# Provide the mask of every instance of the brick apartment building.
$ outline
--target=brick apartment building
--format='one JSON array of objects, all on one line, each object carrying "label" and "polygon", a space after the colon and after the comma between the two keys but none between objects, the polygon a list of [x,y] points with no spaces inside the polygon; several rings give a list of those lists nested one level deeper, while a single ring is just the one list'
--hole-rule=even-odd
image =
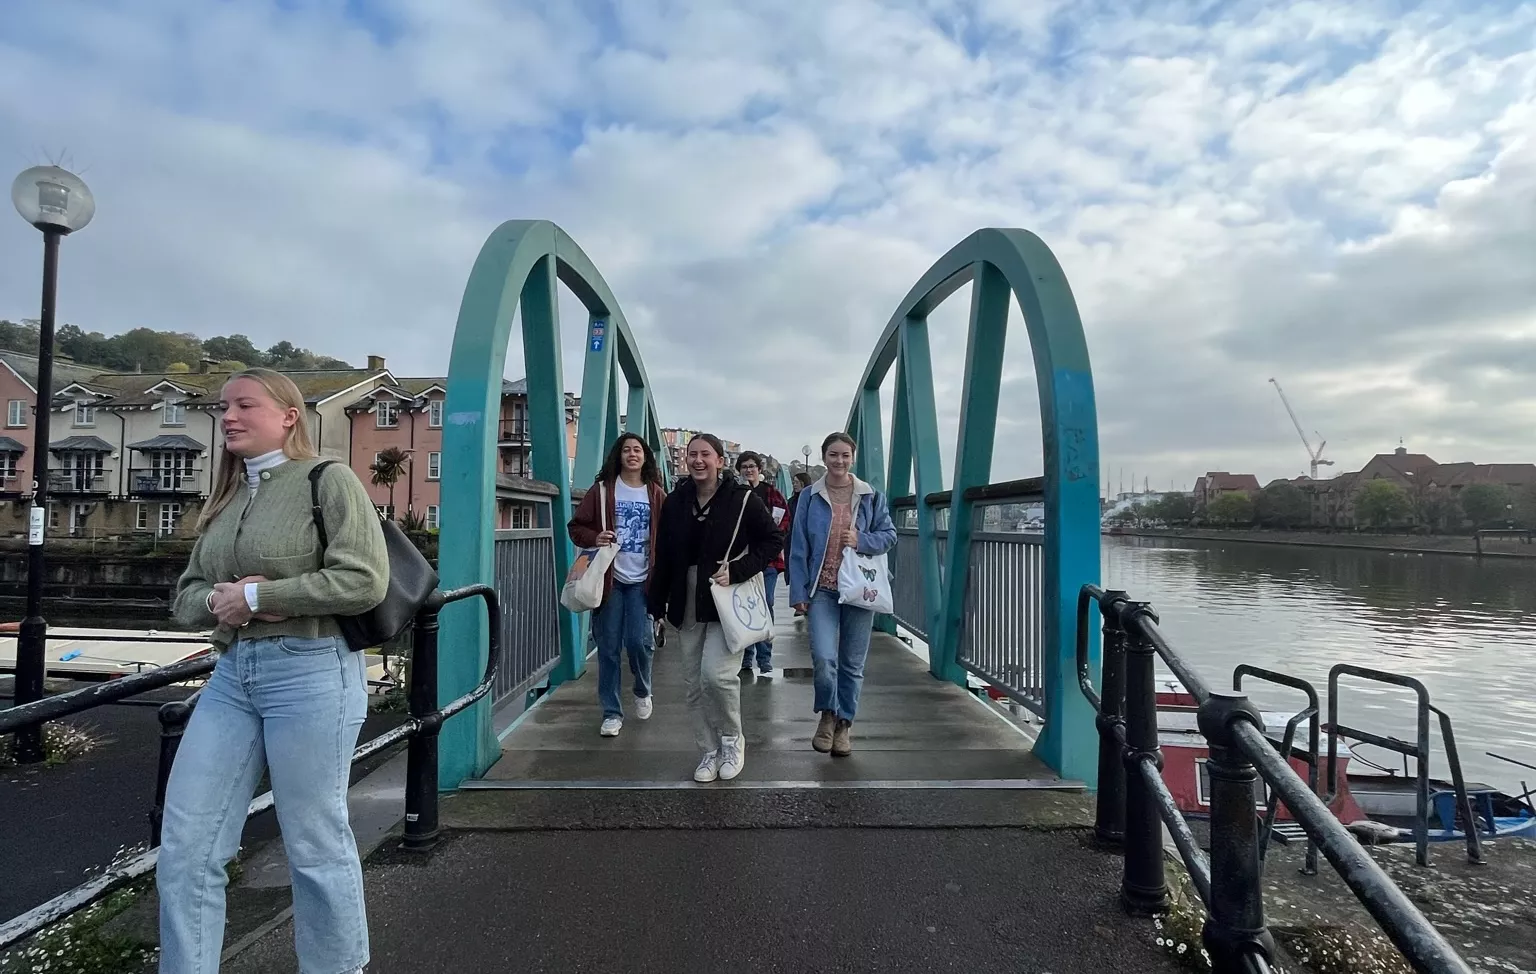
[{"label": "brick apartment building", "polygon": [[[189,536],[211,485],[223,449],[217,398],[230,373],[203,366],[195,373],[112,373],[60,361],[55,363],[50,425],[48,522],[50,532],[78,537]],[[394,489],[396,515],[411,511],[434,527],[441,521],[440,494],[444,378],[397,379],[380,356],[369,356],[366,368],[288,372],[304,396],[308,423],[320,454],[349,462],[382,510],[390,506],[389,488],[370,484],[375,454],[394,445],[411,454],[405,476]],[[6,404],[6,427],[0,435],[0,536],[21,537],[26,530],[34,462],[32,455],[37,371],[37,357],[0,349],[0,400]],[[498,479],[497,527],[532,526],[555,488],[529,479],[526,383],[505,382],[498,436],[502,466]],[[566,396],[567,464],[573,455],[579,399]]]}]

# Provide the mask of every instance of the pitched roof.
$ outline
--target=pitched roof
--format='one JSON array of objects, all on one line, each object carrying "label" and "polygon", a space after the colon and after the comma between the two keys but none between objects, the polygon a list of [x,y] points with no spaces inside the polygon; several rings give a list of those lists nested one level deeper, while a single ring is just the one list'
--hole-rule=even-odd
[{"label": "pitched roof", "polygon": [[[0,359],[36,392],[39,360],[35,355],[9,350],[0,350]],[[63,359],[56,356],[53,365],[52,387],[55,391],[66,387],[71,383],[85,379],[97,374],[98,368],[80,366],[67,359]]]},{"label": "pitched roof", "polygon": [[1399,447],[1399,450],[1389,454],[1379,454],[1374,457],[1371,462],[1379,461],[1401,474],[1408,476],[1417,476],[1439,466],[1432,458],[1424,454],[1409,453]]},{"label": "pitched roof", "polygon": [[186,450],[198,452],[205,452],[207,447],[199,441],[190,436],[183,434],[162,434],[151,438],[126,445],[128,449],[143,451],[157,451]]},{"label": "pitched roof", "polygon": [[1207,490],[1247,490],[1256,491],[1260,490],[1260,485],[1255,474],[1234,474],[1224,471],[1215,471],[1206,473],[1203,479]]},{"label": "pitched roof", "polygon": [[75,451],[100,452],[111,453],[114,447],[102,438],[92,435],[75,435],[49,444],[50,451],[58,452]]},{"label": "pitched roof", "polygon": [[[109,408],[150,408],[166,399],[163,393],[150,391],[162,383],[170,382],[190,393],[183,403],[194,408],[216,405],[223,386],[234,373],[227,371],[212,371],[204,373],[118,373],[97,371],[80,380],[81,384],[106,397],[97,406]],[[349,369],[331,370],[284,371],[284,375],[294,381],[307,403],[313,405],[379,375],[382,370]]]}]

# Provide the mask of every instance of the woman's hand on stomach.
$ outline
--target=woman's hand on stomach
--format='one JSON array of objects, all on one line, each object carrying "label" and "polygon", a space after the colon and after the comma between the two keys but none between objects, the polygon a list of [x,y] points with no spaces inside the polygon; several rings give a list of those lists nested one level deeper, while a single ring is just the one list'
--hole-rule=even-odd
[{"label": "woman's hand on stomach", "polygon": [[[256,612],[250,617],[254,620],[263,622],[274,623],[286,621],[287,617],[273,613]],[[235,584],[239,586],[243,595],[245,584],[257,584],[269,581],[267,577],[260,575],[251,575],[238,580]]]}]

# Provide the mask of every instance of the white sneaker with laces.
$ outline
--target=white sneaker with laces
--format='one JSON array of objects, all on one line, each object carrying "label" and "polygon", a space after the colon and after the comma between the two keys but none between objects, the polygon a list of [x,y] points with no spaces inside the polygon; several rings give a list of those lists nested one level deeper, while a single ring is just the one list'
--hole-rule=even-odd
[{"label": "white sneaker with laces", "polygon": [[618,717],[605,717],[602,722],[600,729],[600,735],[604,737],[617,737],[622,727],[622,718]]},{"label": "white sneaker with laces", "polygon": [[718,750],[706,753],[702,758],[694,773],[694,781],[703,783],[715,781],[719,777],[720,763],[720,754]]},{"label": "white sneaker with laces", "polygon": [[653,715],[653,701],[651,696],[637,698],[636,703],[637,717],[642,720],[647,720]]},{"label": "white sneaker with laces", "polygon": [[744,739],[740,737],[723,737],[721,741],[720,758],[718,773],[719,778],[725,780],[734,779],[741,771],[744,766],[744,754],[745,746]]}]

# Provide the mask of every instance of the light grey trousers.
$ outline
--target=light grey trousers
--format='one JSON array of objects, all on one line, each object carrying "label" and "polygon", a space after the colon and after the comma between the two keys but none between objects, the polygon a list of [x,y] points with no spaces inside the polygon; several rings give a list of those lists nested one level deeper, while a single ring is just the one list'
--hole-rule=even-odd
[{"label": "light grey trousers", "polygon": [[716,751],[720,746],[721,737],[742,737],[741,706],[740,654],[729,651],[721,624],[717,622],[699,623],[696,617],[697,568],[689,568],[686,609],[682,627],[677,630],[678,653],[684,668],[686,701],[694,728],[696,742],[702,752]]}]

